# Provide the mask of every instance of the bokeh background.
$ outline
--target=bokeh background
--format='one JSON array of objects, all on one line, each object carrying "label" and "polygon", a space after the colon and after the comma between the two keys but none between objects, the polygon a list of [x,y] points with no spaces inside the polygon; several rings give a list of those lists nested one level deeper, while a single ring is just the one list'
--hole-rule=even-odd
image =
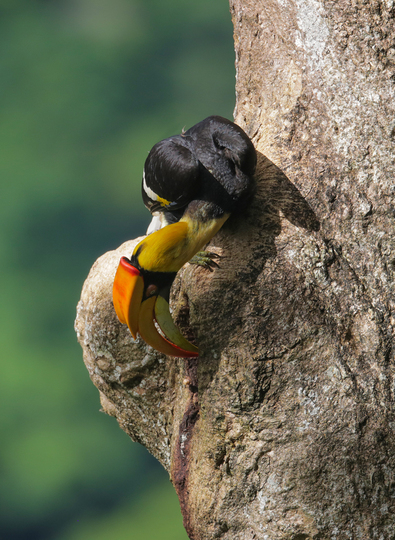
[{"label": "bokeh background", "polygon": [[0,229],[1,298],[0,429],[0,540],[152,540],[186,540],[177,499],[166,472],[140,445],[131,441],[120,429],[114,419],[100,413],[98,393],[90,381],[72,328],[82,283],[97,256],[144,232],[150,219],[139,194],[143,162],[154,142],[187,128],[212,113],[232,118],[234,103],[234,58],[231,21],[227,0],[0,0],[0,168],[1,172]]}]

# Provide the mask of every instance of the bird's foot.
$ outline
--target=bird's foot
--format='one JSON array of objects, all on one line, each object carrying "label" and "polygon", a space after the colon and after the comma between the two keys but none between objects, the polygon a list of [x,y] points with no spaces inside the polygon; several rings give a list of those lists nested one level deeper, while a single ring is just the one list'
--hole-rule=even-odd
[{"label": "bird's foot", "polygon": [[217,253],[206,251],[198,251],[189,261],[190,264],[195,264],[203,267],[211,271],[216,267],[219,267],[218,263],[212,259],[217,258],[222,258]]}]

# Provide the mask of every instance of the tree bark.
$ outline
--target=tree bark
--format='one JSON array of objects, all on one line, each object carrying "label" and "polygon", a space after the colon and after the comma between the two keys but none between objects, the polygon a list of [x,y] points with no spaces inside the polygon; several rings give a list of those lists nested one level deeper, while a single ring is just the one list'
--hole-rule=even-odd
[{"label": "tree bark", "polygon": [[195,266],[185,265],[172,288],[173,317],[189,338],[195,338],[202,353],[197,360],[172,359],[155,352],[139,339],[135,343],[126,327],[119,324],[112,306],[111,288],[120,255],[130,255],[137,239],[98,259],[84,286],[78,309],[76,328],[90,376],[100,391],[102,406],[134,440],[143,444],[168,470],[179,497],[187,533],[192,540],[220,538],[224,540],[395,539],[394,356],[392,342],[394,332],[395,222],[395,143],[394,85],[395,77],[395,8],[393,0],[231,0],[236,52],[237,82],[236,122],[251,136],[259,154],[256,197],[244,215],[234,216],[211,242],[209,249],[221,255],[220,267],[211,273]]}]

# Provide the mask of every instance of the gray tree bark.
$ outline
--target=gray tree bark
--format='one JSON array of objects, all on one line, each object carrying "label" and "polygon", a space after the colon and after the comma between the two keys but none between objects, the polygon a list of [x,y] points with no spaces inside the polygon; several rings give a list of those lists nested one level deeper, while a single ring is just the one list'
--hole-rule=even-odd
[{"label": "gray tree bark", "polygon": [[209,249],[221,254],[220,268],[211,273],[187,264],[179,274],[172,290],[173,317],[189,338],[195,338],[202,353],[197,360],[172,359],[157,353],[140,340],[134,342],[127,328],[118,322],[111,301],[112,283],[120,255],[130,255],[137,239],[104,256],[95,263],[84,286],[75,324],[89,374],[100,392],[102,406],[134,440],[143,444],[166,468],[177,491],[188,536],[194,540],[220,538],[224,540],[395,539],[394,353],[392,343],[394,331],[395,223],[395,140],[394,89],[395,73],[395,8],[393,0],[230,0],[235,34],[237,78],[236,122],[251,136],[259,154],[257,194],[246,214],[233,218],[212,241]]}]

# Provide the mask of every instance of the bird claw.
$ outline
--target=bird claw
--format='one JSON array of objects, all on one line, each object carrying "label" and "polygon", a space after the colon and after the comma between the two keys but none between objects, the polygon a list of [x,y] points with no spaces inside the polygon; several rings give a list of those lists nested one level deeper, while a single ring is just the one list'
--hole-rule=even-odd
[{"label": "bird claw", "polygon": [[217,262],[212,259],[215,258],[222,258],[217,253],[206,251],[199,251],[190,259],[189,263],[198,265],[203,267],[212,272],[215,267],[220,268]]}]

